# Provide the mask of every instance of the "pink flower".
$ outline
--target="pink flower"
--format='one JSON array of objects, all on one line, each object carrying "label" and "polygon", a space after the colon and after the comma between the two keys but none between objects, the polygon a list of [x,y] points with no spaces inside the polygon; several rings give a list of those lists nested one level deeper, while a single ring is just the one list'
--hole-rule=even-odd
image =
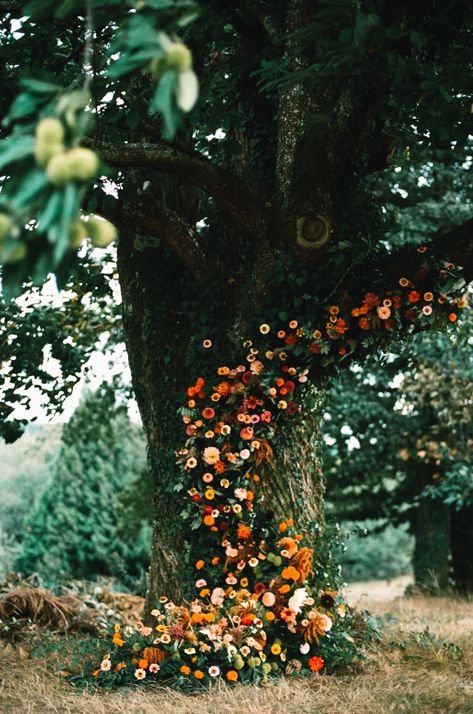
[{"label": "pink flower", "polygon": [[204,579],[198,579],[195,584],[196,588],[202,588],[206,586],[207,584],[206,580]]},{"label": "pink flower", "polygon": [[268,423],[270,422],[272,418],[272,413],[268,410],[266,410],[262,412],[261,416],[261,420]]},{"label": "pink flower", "polygon": [[160,667],[159,664],[155,663],[151,663],[149,666],[149,669],[150,673],[156,674],[157,673],[160,671]]},{"label": "pink flower", "polygon": [[111,662],[109,658],[105,658],[101,663],[100,668],[103,671],[109,671],[111,668]]},{"label": "pink flower", "polygon": [[220,670],[218,666],[214,665],[214,666],[209,667],[208,672],[211,677],[215,677],[219,676],[220,672]]},{"label": "pink flower", "polygon": [[391,311],[389,307],[383,306],[377,308],[377,313],[379,318],[383,320],[388,320],[391,315]]},{"label": "pink flower", "polygon": [[203,454],[203,461],[209,465],[212,465],[218,462],[220,458],[220,452],[218,448],[214,447],[205,447]]},{"label": "pink flower", "polygon": [[222,604],[224,600],[224,597],[225,593],[223,589],[219,587],[217,587],[212,591],[211,598],[211,603],[216,606],[218,606]]},{"label": "pink flower", "polygon": [[432,314],[432,307],[429,305],[425,305],[424,307],[423,305],[422,311],[424,315],[428,316]]},{"label": "pink flower", "polygon": [[268,591],[263,594],[262,598],[262,602],[265,607],[271,607],[274,605],[275,601],[275,595],[271,592]]},{"label": "pink flower", "polygon": [[248,449],[244,449],[240,451],[240,457],[244,460],[248,459],[250,456],[250,452]]},{"label": "pink flower", "polygon": [[209,473],[205,473],[202,478],[205,483],[210,483],[212,482],[214,477],[213,474]]}]

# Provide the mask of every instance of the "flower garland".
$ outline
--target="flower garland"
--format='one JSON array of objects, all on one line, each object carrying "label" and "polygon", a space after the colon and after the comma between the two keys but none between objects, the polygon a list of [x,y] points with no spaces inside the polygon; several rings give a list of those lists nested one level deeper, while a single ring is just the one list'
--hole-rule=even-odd
[{"label": "flower garland", "polygon": [[[177,605],[163,596],[152,614],[154,627],[140,625],[121,631],[117,625],[113,640],[113,651],[105,656],[93,676],[100,678],[113,677],[118,683],[136,680],[171,682],[184,688],[222,678],[228,681],[266,681],[271,674],[316,672],[327,667],[343,647],[358,649],[349,633],[354,616],[337,592],[325,592],[316,581],[313,568],[314,553],[291,519],[265,521],[261,482],[273,459],[273,438],[285,419],[300,413],[300,394],[311,375],[334,361],[347,358],[368,333],[385,334],[434,323],[455,322],[464,300],[449,301],[444,295],[418,289],[413,282],[402,276],[397,289],[368,293],[357,303],[327,305],[325,325],[300,324],[295,318],[274,330],[268,322],[259,325],[260,345],[247,340],[245,362],[235,367],[219,366],[211,378],[200,377],[188,388],[186,405],[180,409],[186,436],[185,446],[177,452],[184,502],[181,519],[187,523],[195,561],[195,597],[190,604]],[[204,349],[213,347],[210,339],[203,342]]]}]

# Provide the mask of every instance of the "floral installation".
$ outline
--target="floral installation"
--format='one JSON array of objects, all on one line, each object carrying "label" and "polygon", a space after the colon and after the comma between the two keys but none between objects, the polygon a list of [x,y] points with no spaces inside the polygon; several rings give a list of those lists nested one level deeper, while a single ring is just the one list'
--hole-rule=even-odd
[{"label": "floral installation", "polygon": [[[291,518],[265,519],[263,483],[265,471],[271,467],[276,434],[282,423],[300,413],[303,388],[321,369],[352,354],[369,334],[386,335],[434,324],[455,322],[465,301],[448,299],[444,294],[417,287],[410,279],[400,276],[397,286],[382,293],[368,292],[356,303],[346,300],[326,306],[325,320],[316,326],[291,319],[285,325],[260,324],[258,341],[244,341],[245,357],[236,367],[221,365],[207,377],[199,376],[188,389],[185,406],[180,408],[186,440],[176,456],[181,478],[174,487],[183,495],[182,520],[190,532],[190,551],[194,566],[194,596],[181,605],[162,597],[152,612],[152,625],[139,624],[134,628],[115,628],[110,649],[92,674],[103,683],[155,682],[172,683],[185,689],[222,679],[228,682],[266,682],[271,676],[329,671],[343,648],[358,650],[349,628],[355,616],[337,592],[323,590],[314,572],[314,545],[306,533],[301,532]],[[212,339],[203,340],[203,349],[212,350]]]}]

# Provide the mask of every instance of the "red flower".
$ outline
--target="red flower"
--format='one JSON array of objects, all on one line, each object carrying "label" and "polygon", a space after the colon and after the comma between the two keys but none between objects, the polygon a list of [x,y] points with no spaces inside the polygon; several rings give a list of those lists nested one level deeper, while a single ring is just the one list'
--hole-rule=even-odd
[{"label": "red flower", "polygon": [[413,303],[417,302],[420,300],[421,296],[419,292],[415,290],[412,290],[408,295],[408,300]]},{"label": "red flower", "polygon": [[194,502],[199,502],[201,500],[201,496],[197,493],[196,493],[191,496],[193,497],[191,497]]}]

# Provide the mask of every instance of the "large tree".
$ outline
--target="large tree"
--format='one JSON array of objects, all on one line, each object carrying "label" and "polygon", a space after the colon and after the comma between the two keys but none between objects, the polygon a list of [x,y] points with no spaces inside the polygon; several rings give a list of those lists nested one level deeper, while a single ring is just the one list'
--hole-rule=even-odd
[{"label": "large tree", "polygon": [[[224,1],[104,0],[36,0],[24,8],[21,2],[2,2],[2,91],[5,134],[1,164],[10,173],[3,192],[4,284],[12,292],[29,277],[39,283],[53,270],[62,285],[77,263],[75,247],[87,233],[96,245],[107,243],[114,230],[95,217],[78,223],[78,209],[101,212],[119,227],[118,264],[126,341],[134,387],[147,435],[154,487],[154,530],[149,603],[161,592],[177,595],[183,582],[180,552],[184,535],[175,518],[174,451],[179,423],[175,408],[177,398],[195,378],[195,367],[202,362],[202,340],[211,338],[222,362],[238,354],[240,339],[252,335],[260,322],[285,326],[291,318],[324,327],[322,348],[315,339],[313,354],[323,351],[309,373],[318,391],[335,364],[348,363],[350,353],[374,350],[387,339],[392,327],[415,329],[423,323],[413,311],[393,324],[378,316],[376,299],[364,297],[406,278],[414,290],[448,293],[458,280],[454,265],[461,264],[468,279],[472,270],[471,213],[442,213],[421,242],[428,245],[428,263],[417,234],[397,235],[387,206],[402,197],[402,176],[394,181],[390,166],[462,165],[468,154],[472,10],[469,2],[440,3],[337,0]],[[316,438],[321,401],[316,397],[305,421],[297,417],[285,431],[265,483],[266,505],[277,516],[297,513],[323,526],[323,484]],[[328,349],[327,340],[342,339],[346,325],[327,317],[331,304],[351,316],[358,304],[373,317],[354,317],[354,334],[338,350]],[[98,168],[92,149],[116,172],[92,184]],[[190,58],[202,89],[193,109],[197,86]],[[385,195],[375,190],[381,175],[385,182]],[[51,124],[37,124],[44,116],[56,120]],[[173,36],[176,31],[192,53]]]}]

